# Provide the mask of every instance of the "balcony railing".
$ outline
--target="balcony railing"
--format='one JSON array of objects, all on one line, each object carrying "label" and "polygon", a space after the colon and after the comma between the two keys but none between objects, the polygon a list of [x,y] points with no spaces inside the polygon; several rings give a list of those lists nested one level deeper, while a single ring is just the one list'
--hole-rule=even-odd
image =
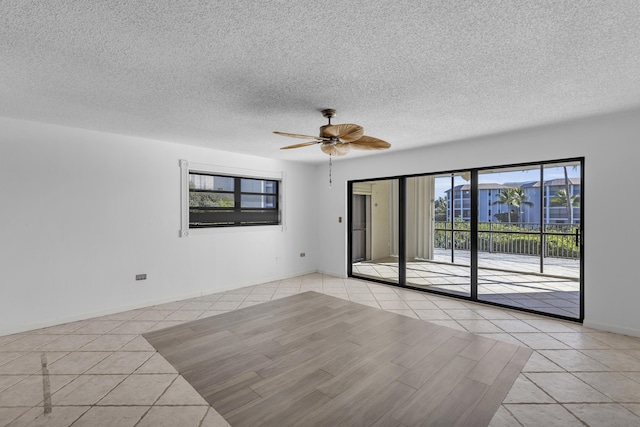
[{"label": "balcony railing", "polygon": [[[483,222],[478,224],[478,251],[483,252],[539,256],[543,247],[542,255],[546,257],[580,259],[579,232],[579,226],[568,224],[544,224],[542,230],[539,224],[522,223],[512,224]],[[470,250],[471,244],[470,223],[462,221],[456,221],[451,229],[451,222],[435,222],[435,231],[434,248],[447,249]]]}]

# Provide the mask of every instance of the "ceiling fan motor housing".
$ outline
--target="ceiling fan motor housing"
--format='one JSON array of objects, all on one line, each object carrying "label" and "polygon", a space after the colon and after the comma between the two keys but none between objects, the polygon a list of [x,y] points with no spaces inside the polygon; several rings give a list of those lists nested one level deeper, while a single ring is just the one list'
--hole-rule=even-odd
[{"label": "ceiling fan motor housing", "polygon": [[328,125],[324,125],[320,127],[320,134],[319,132],[320,137],[325,138],[332,138],[329,140],[323,140],[322,143],[324,145],[334,145],[339,142],[339,138],[333,136],[329,136],[325,134],[324,130],[327,128],[333,126],[329,124]]}]

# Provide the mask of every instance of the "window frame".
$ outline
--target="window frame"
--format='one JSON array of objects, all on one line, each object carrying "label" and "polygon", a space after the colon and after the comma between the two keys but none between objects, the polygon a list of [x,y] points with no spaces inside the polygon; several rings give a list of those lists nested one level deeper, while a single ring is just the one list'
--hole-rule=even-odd
[{"label": "window frame", "polygon": [[[216,230],[221,233],[223,229],[229,231],[254,230],[260,228],[272,229],[279,226],[282,231],[286,230],[285,221],[285,212],[283,208],[285,199],[285,173],[281,171],[271,171],[244,169],[218,165],[212,165],[196,163],[191,163],[186,160],[180,160],[179,164],[181,172],[181,227],[179,233],[180,237],[187,237],[192,234],[210,233]],[[275,213],[277,220],[272,223],[240,223],[212,224],[192,226],[191,218],[189,178],[190,174],[226,177],[234,179],[234,212],[237,206],[241,206],[241,195],[248,195],[275,196]],[[275,181],[276,193],[256,193],[252,191],[241,192],[241,179],[268,181]],[[246,212],[251,211],[252,207],[238,208]],[[219,193],[229,193],[226,191],[211,191]],[[266,208],[258,208],[263,211]],[[230,209],[222,207],[221,209]]]},{"label": "window frame", "polygon": [[[194,193],[217,194],[226,194],[233,195],[233,207],[229,206],[196,207],[189,205],[189,228],[245,227],[280,225],[279,204],[278,196],[279,192],[279,181],[271,179],[263,179],[251,177],[225,175],[190,171],[188,176],[208,176],[216,178],[229,178],[233,180],[233,190],[199,189],[189,188],[189,196]],[[242,191],[243,180],[261,181],[265,183],[273,183],[275,187],[275,192],[271,193],[266,192]],[[253,207],[244,205],[243,196],[255,196],[253,195],[275,198],[275,207]],[[217,217],[217,222],[205,220],[208,218],[215,219]],[[194,216],[202,220],[198,221],[194,220]],[[259,215],[265,218],[258,221]]]}]

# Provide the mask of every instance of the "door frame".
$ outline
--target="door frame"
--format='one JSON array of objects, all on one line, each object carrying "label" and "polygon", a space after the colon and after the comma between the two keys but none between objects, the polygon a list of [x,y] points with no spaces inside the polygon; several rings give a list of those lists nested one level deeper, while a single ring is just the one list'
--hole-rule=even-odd
[{"label": "door frame", "polygon": [[[585,257],[584,240],[585,218],[585,182],[584,177],[585,157],[574,157],[559,159],[503,165],[494,165],[456,170],[428,172],[408,175],[380,177],[347,181],[347,276],[385,284],[479,303],[488,305],[501,307],[569,321],[582,323],[584,319],[584,261]],[[478,227],[478,172],[483,170],[535,166],[544,166],[578,161],[580,165],[580,177],[581,181],[579,239],[580,258],[579,263],[579,314],[577,318],[542,312],[524,307],[516,307],[478,299],[478,249],[477,245]],[[471,289],[470,296],[457,295],[430,289],[419,288],[406,283],[406,178],[431,175],[459,174],[463,172],[471,172],[471,209],[473,213],[470,223],[471,233]],[[399,204],[398,208],[399,216],[398,226],[399,246],[399,279],[397,283],[369,277],[354,275],[352,265],[352,243],[351,232],[353,224],[352,217],[352,199],[354,183],[396,179],[399,183]]]}]

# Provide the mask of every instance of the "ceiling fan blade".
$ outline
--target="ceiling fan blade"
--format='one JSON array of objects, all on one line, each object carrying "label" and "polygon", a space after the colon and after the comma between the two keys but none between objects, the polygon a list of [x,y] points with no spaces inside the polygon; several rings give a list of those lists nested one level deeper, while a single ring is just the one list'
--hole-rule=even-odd
[{"label": "ceiling fan blade", "polygon": [[350,143],[353,149],[371,150],[375,150],[384,149],[390,148],[391,144],[385,141],[369,136],[364,135],[359,139]]},{"label": "ceiling fan blade", "polygon": [[363,136],[363,129],[361,126],[354,124],[338,124],[336,125],[331,125],[325,126],[321,128],[321,135],[327,137],[337,137],[343,142],[347,143],[355,141],[359,139]]},{"label": "ceiling fan blade", "polygon": [[306,139],[312,139],[329,140],[329,138],[327,137],[319,136],[321,137],[316,136],[312,136],[300,134],[287,133],[283,132],[274,131],[273,133],[279,135],[297,138]]},{"label": "ceiling fan blade", "polygon": [[282,149],[291,149],[296,148],[313,145],[323,142],[321,141],[309,141],[311,142],[300,143],[279,148]]},{"label": "ceiling fan blade", "polygon": [[339,143],[335,145],[323,145],[322,144],[321,149],[324,153],[329,154],[333,156],[340,156],[344,155],[348,153],[350,149],[350,144],[346,143],[343,144]]}]

